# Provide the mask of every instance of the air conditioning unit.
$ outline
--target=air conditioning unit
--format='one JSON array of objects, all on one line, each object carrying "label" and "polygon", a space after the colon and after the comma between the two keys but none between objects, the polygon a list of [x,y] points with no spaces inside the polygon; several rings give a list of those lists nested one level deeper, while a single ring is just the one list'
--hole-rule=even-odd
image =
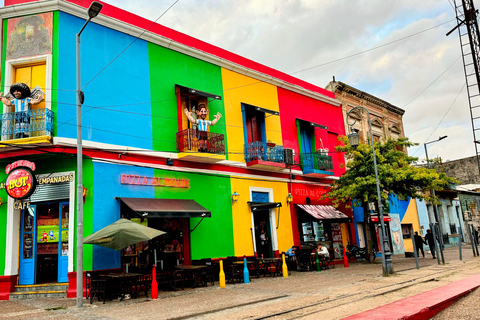
[{"label": "air conditioning unit", "polygon": [[295,150],[286,148],[283,150],[284,154],[284,163],[288,166],[293,166],[294,164],[294,151]]},{"label": "air conditioning unit", "polygon": [[324,155],[328,155],[329,151],[329,149],[327,148],[319,148],[318,150],[317,148],[317,153]]}]

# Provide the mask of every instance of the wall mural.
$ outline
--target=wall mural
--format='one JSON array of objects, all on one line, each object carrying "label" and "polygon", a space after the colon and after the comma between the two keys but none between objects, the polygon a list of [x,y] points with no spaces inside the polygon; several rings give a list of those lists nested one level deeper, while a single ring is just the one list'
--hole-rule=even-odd
[{"label": "wall mural", "polygon": [[53,13],[45,13],[13,19],[8,20],[7,37],[7,49],[6,60],[31,56],[47,54],[51,54],[52,50]]}]

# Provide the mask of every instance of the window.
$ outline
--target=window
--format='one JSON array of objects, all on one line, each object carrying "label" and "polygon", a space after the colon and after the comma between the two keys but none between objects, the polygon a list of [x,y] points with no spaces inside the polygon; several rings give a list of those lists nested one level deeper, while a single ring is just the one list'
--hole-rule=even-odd
[{"label": "window", "polygon": [[186,109],[192,113],[192,116],[195,120],[197,117],[196,112],[199,104],[204,103],[209,111],[209,102],[216,100],[220,100],[223,98],[221,96],[205,92],[192,88],[184,87],[186,86],[176,85],[177,104],[178,112],[181,116],[182,120],[179,130],[193,128],[191,129],[196,129],[196,124],[191,124],[188,120],[184,114],[184,110]]},{"label": "window", "polygon": [[255,107],[248,105],[242,105],[242,110],[244,110],[245,123],[246,129],[246,143],[249,144],[255,142],[266,142],[265,125],[265,113],[256,109]]},{"label": "window", "polygon": [[412,224],[402,224],[402,231],[403,239],[411,239],[411,233],[413,229]]}]

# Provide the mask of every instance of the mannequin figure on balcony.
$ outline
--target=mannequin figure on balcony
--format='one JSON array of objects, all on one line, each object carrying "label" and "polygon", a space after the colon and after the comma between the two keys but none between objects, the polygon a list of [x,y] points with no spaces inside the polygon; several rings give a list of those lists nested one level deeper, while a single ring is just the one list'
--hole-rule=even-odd
[{"label": "mannequin figure on balcony", "polygon": [[40,103],[44,100],[44,96],[42,94],[38,94],[32,98],[33,95],[29,87],[24,83],[16,83],[11,85],[10,90],[10,94],[6,96],[3,96],[3,93],[0,93],[0,98],[3,104],[7,106],[15,106],[15,139],[29,137],[29,133],[30,115],[29,113],[30,105],[35,105]]},{"label": "mannequin figure on balcony", "polygon": [[207,108],[205,103],[199,103],[196,113],[197,115],[197,119],[194,119],[191,114],[186,107],[184,111],[189,121],[194,124],[197,124],[198,138],[199,147],[198,152],[208,152],[208,127],[215,125],[222,115],[218,113],[214,116],[214,120],[210,121],[205,119],[209,112]]}]

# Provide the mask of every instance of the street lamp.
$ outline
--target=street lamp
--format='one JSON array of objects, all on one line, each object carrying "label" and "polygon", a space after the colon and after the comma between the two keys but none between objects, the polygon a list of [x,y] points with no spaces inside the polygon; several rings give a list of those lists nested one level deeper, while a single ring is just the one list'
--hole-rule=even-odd
[{"label": "street lamp", "polygon": [[[436,204],[434,204],[433,207],[435,218],[438,224],[439,228],[439,232],[440,234],[438,236],[440,249],[439,250],[441,255],[442,263],[445,264],[443,249],[443,234],[441,222],[439,218],[438,209]],[[446,136],[440,136],[439,139],[425,143],[424,144],[425,153],[427,161],[427,166],[429,170],[430,168],[430,164],[428,156],[427,148],[427,144],[437,142],[446,138],[448,137]],[[432,189],[433,198],[435,199],[435,190]],[[440,263],[438,259],[438,254],[437,257],[437,261],[439,265]]]},{"label": "street lamp", "polygon": [[390,248],[385,227],[383,211],[383,206],[381,200],[381,196],[378,175],[374,142],[373,137],[371,121],[369,112],[366,108],[359,106],[353,108],[347,113],[346,117],[347,121],[347,125],[351,126],[350,128],[351,132],[348,136],[350,144],[355,149],[359,144],[359,134],[353,130],[352,126],[356,123],[356,118],[352,124],[348,123],[349,118],[349,114],[354,110],[361,109],[365,110],[368,116],[368,120],[370,132],[370,139],[372,147],[375,176],[378,201],[379,217],[380,222],[381,226],[382,236],[381,246],[382,254],[382,259],[383,275],[393,274],[393,264],[391,256]]},{"label": "street lamp", "polygon": [[77,307],[83,307],[83,200],[83,183],[82,178],[83,174],[82,161],[82,117],[81,106],[84,101],[84,95],[81,89],[80,49],[80,37],[87,24],[98,15],[103,6],[101,3],[93,1],[88,9],[88,18],[82,28],[76,35],[76,79],[77,83],[76,98],[76,102],[77,106],[76,110],[77,120],[77,194],[76,198],[77,206],[77,264],[76,285],[77,289],[76,296]]}]

